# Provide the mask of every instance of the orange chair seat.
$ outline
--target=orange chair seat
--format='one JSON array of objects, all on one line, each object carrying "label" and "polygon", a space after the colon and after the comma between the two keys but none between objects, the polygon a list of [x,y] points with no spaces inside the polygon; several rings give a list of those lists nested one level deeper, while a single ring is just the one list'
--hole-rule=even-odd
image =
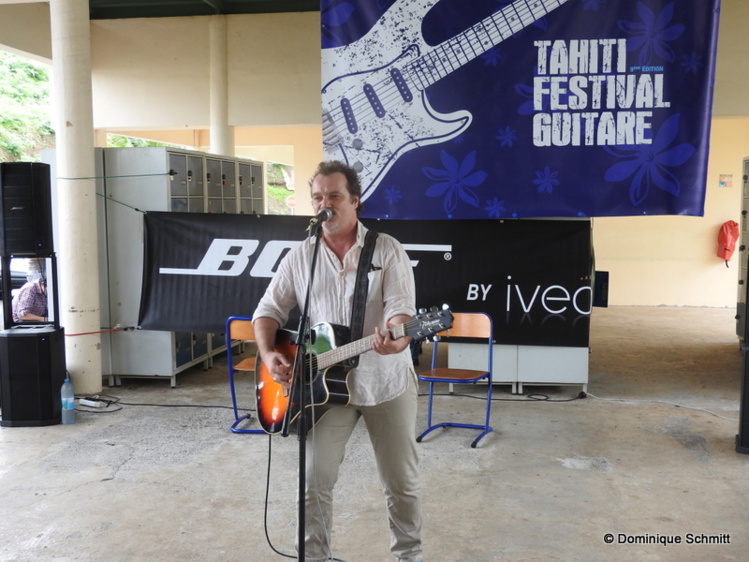
[{"label": "orange chair seat", "polygon": [[486,371],[472,370],[468,369],[446,368],[435,368],[424,372],[419,375],[422,380],[427,381],[431,380],[446,381],[453,380],[468,381],[477,380],[486,377]]},{"label": "orange chair seat", "polygon": [[234,370],[249,371],[255,371],[256,365],[256,359],[253,355],[253,357],[246,358],[241,361],[234,366]]}]

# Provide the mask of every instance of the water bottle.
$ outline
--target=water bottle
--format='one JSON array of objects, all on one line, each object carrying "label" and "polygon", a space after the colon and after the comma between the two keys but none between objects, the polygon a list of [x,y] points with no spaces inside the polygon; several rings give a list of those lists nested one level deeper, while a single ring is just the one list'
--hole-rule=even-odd
[{"label": "water bottle", "polygon": [[75,421],[75,409],[74,388],[69,378],[65,378],[64,382],[61,388],[62,412],[62,424],[73,424]]}]

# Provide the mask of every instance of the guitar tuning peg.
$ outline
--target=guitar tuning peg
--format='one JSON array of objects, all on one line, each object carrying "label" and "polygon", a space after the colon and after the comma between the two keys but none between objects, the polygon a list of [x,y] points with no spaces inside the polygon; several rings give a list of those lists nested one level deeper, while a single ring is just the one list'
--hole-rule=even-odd
[{"label": "guitar tuning peg", "polygon": [[418,310],[419,314],[424,314],[426,313],[426,309],[425,308],[421,308]]},{"label": "guitar tuning peg", "polygon": [[432,306],[430,309],[431,312],[437,312],[439,310],[436,306]]}]

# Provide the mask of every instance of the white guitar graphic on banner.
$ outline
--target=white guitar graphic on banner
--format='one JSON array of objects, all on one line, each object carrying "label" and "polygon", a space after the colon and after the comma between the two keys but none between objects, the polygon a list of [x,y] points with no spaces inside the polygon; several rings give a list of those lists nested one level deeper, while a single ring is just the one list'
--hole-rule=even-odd
[{"label": "white guitar graphic on banner", "polygon": [[518,0],[504,7],[460,34],[434,47],[425,44],[418,24],[438,0],[397,0],[364,37],[348,45],[323,51],[322,64],[323,147],[325,160],[342,160],[355,168],[359,174],[362,187],[362,202],[372,195],[383,177],[401,155],[414,148],[447,141],[462,133],[472,122],[472,113],[462,110],[447,114],[439,114],[431,108],[426,96],[426,88],[492,48],[569,0]]}]

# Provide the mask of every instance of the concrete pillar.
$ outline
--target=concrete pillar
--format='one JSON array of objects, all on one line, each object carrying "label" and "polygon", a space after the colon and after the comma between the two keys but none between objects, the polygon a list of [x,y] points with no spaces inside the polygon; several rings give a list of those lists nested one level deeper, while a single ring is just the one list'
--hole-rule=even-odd
[{"label": "concrete pillar", "polygon": [[227,34],[227,17],[222,15],[210,16],[209,36],[210,62],[210,74],[209,78],[210,88],[210,151],[215,154],[234,156],[235,152],[234,127],[229,125],[228,97],[228,57]]},{"label": "concrete pillar", "polygon": [[54,0],[50,5],[53,68],[52,92],[56,138],[56,155],[59,231],[55,244],[58,259],[59,281],[60,324],[64,327],[66,335],[66,364],[77,394],[99,393],[102,389],[98,252],[94,153],[89,7],[88,0]]}]

